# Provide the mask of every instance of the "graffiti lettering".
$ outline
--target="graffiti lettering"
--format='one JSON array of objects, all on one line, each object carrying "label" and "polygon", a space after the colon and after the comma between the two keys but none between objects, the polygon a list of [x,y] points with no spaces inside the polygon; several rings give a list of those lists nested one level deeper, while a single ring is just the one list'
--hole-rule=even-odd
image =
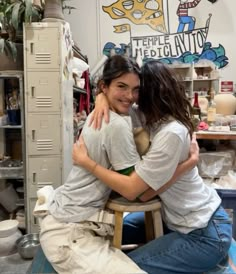
[{"label": "graffiti lettering", "polygon": [[201,29],[196,29],[191,32],[175,33],[176,34],[163,35],[144,37],[131,37],[132,52],[132,56],[135,57],[140,54],[142,58],[161,58],[170,57],[174,58],[181,55],[187,51],[197,54],[201,53],[207,36],[207,31],[203,28]]}]

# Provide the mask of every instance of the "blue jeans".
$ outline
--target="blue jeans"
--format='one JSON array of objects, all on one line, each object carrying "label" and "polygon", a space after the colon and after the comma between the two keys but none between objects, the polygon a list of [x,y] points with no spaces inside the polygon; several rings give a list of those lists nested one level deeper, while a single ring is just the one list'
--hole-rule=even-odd
[{"label": "blue jeans", "polygon": [[[200,274],[213,268],[222,260],[226,257],[231,243],[232,235],[232,224],[228,215],[222,207],[219,207],[213,215],[209,222],[207,227],[200,229],[196,229],[188,234],[184,234],[172,231],[159,238],[154,240],[135,250],[127,254],[138,266],[150,274],[171,274],[182,273]],[[125,235],[128,224],[133,224],[132,214],[125,217],[124,234],[124,242],[127,242],[126,238],[130,235]],[[141,212],[139,215],[141,221]],[[142,229],[140,233],[144,233]]]},{"label": "blue jeans", "polygon": [[187,24],[188,26],[188,31],[192,31],[194,29],[195,25],[195,21],[193,17],[191,16],[180,16],[179,19],[179,25],[177,30],[178,34],[179,32],[183,32],[184,30],[185,25]]}]

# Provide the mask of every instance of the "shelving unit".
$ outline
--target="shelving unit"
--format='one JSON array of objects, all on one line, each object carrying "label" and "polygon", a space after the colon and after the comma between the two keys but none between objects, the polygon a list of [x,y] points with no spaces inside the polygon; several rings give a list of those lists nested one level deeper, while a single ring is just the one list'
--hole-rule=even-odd
[{"label": "shelving unit", "polygon": [[211,88],[214,89],[215,93],[219,93],[220,83],[220,79],[218,70],[215,67],[214,63],[210,63],[209,60],[206,64],[202,63],[190,64],[176,64],[170,65],[175,71],[179,79],[183,84],[184,85],[190,99],[194,98],[193,97],[194,92],[200,92],[199,96],[201,93],[208,92]]},{"label": "shelving unit", "polygon": [[[234,238],[236,238],[236,190],[234,189],[217,189],[217,191],[222,200],[222,206],[226,209],[228,209],[229,213],[230,214],[233,221],[232,227],[233,229],[232,233]],[[224,132],[219,132],[201,131],[197,131],[196,133],[196,137],[199,141],[199,139],[212,140],[236,140],[236,131]]]},{"label": "shelving unit", "polygon": [[[21,207],[25,208],[25,200],[15,192],[19,186],[23,188],[25,194],[26,184],[25,144],[24,105],[23,76],[23,71],[0,71],[0,111],[1,115],[0,134],[0,191],[2,191],[0,195],[5,195],[5,190],[7,195],[12,193],[13,196],[5,197],[1,197],[1,199],[6,199],[7,202],[14,211]],[[9,101],[13,98],[13,92],[16,96],[18,107],[14,109],[14,105],[9,105]],[[12,189],[10,193],[6,191]],[[23,227],[27,225],[24,223]]]}]

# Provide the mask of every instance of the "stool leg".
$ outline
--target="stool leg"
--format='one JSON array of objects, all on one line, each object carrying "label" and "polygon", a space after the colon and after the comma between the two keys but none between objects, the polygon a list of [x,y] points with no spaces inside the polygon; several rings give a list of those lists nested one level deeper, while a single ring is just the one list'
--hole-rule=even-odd
[{"label": "stool leg", "polygon": [[146,241],[148,242],[154,239],[154,235],[153,222],[152,212],[148,211],[149,212],[145,212],[145,227],[146,237]]},{"label": "stool leg", "polygon": [[154,228],[154,232],[155,238],[157,238],[163,235],[163,226],[162,222],[161,213],[160,209],[156,210],[153,210],[152,215],[153,213],[153,220]]},{"label": "stool leg", "polygon": [[119,249],[121,249],[122,236],[123,226],[123,212],[115,211],[115,222],[114,233],[113,242],[113,246]]}]

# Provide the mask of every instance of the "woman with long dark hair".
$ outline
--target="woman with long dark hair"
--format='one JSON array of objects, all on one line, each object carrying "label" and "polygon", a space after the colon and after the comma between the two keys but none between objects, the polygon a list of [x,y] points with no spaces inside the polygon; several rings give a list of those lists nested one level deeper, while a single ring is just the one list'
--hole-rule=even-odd
[{"label": "woman with long dark hair", "polygon": [[[173,175],[177,166],[188,158],[193,127],[190,117],[190,105],[183,88],[179,83],[172,70],[167,65],[155,60],[146,63],[142,68],[141,75],[141,84],[138,102],[139,109],[145,116],[146,124],[150,131],[150,137],[151,145],[149,150],[135,166],[135,170],[128,176],[116,173],[103,167],[89,157],[82,137],[79,145],[74,145],[73,156],[75,163],[85,168],[105,184],[128,199],[132,200],[139,196],[143,202],[158,194],[162,202],[162,217],[168,233],[127,254],[131,259],[144,270],[151,274],[202,273],[215,267],[227,254],[231,241],[232,226],[228,215],[220,205],[221,200],[216,191],[205,184],[199,174],[196,166],[174,181],[168,182]],[[127,222],[132,224],[132,213]]]}]

